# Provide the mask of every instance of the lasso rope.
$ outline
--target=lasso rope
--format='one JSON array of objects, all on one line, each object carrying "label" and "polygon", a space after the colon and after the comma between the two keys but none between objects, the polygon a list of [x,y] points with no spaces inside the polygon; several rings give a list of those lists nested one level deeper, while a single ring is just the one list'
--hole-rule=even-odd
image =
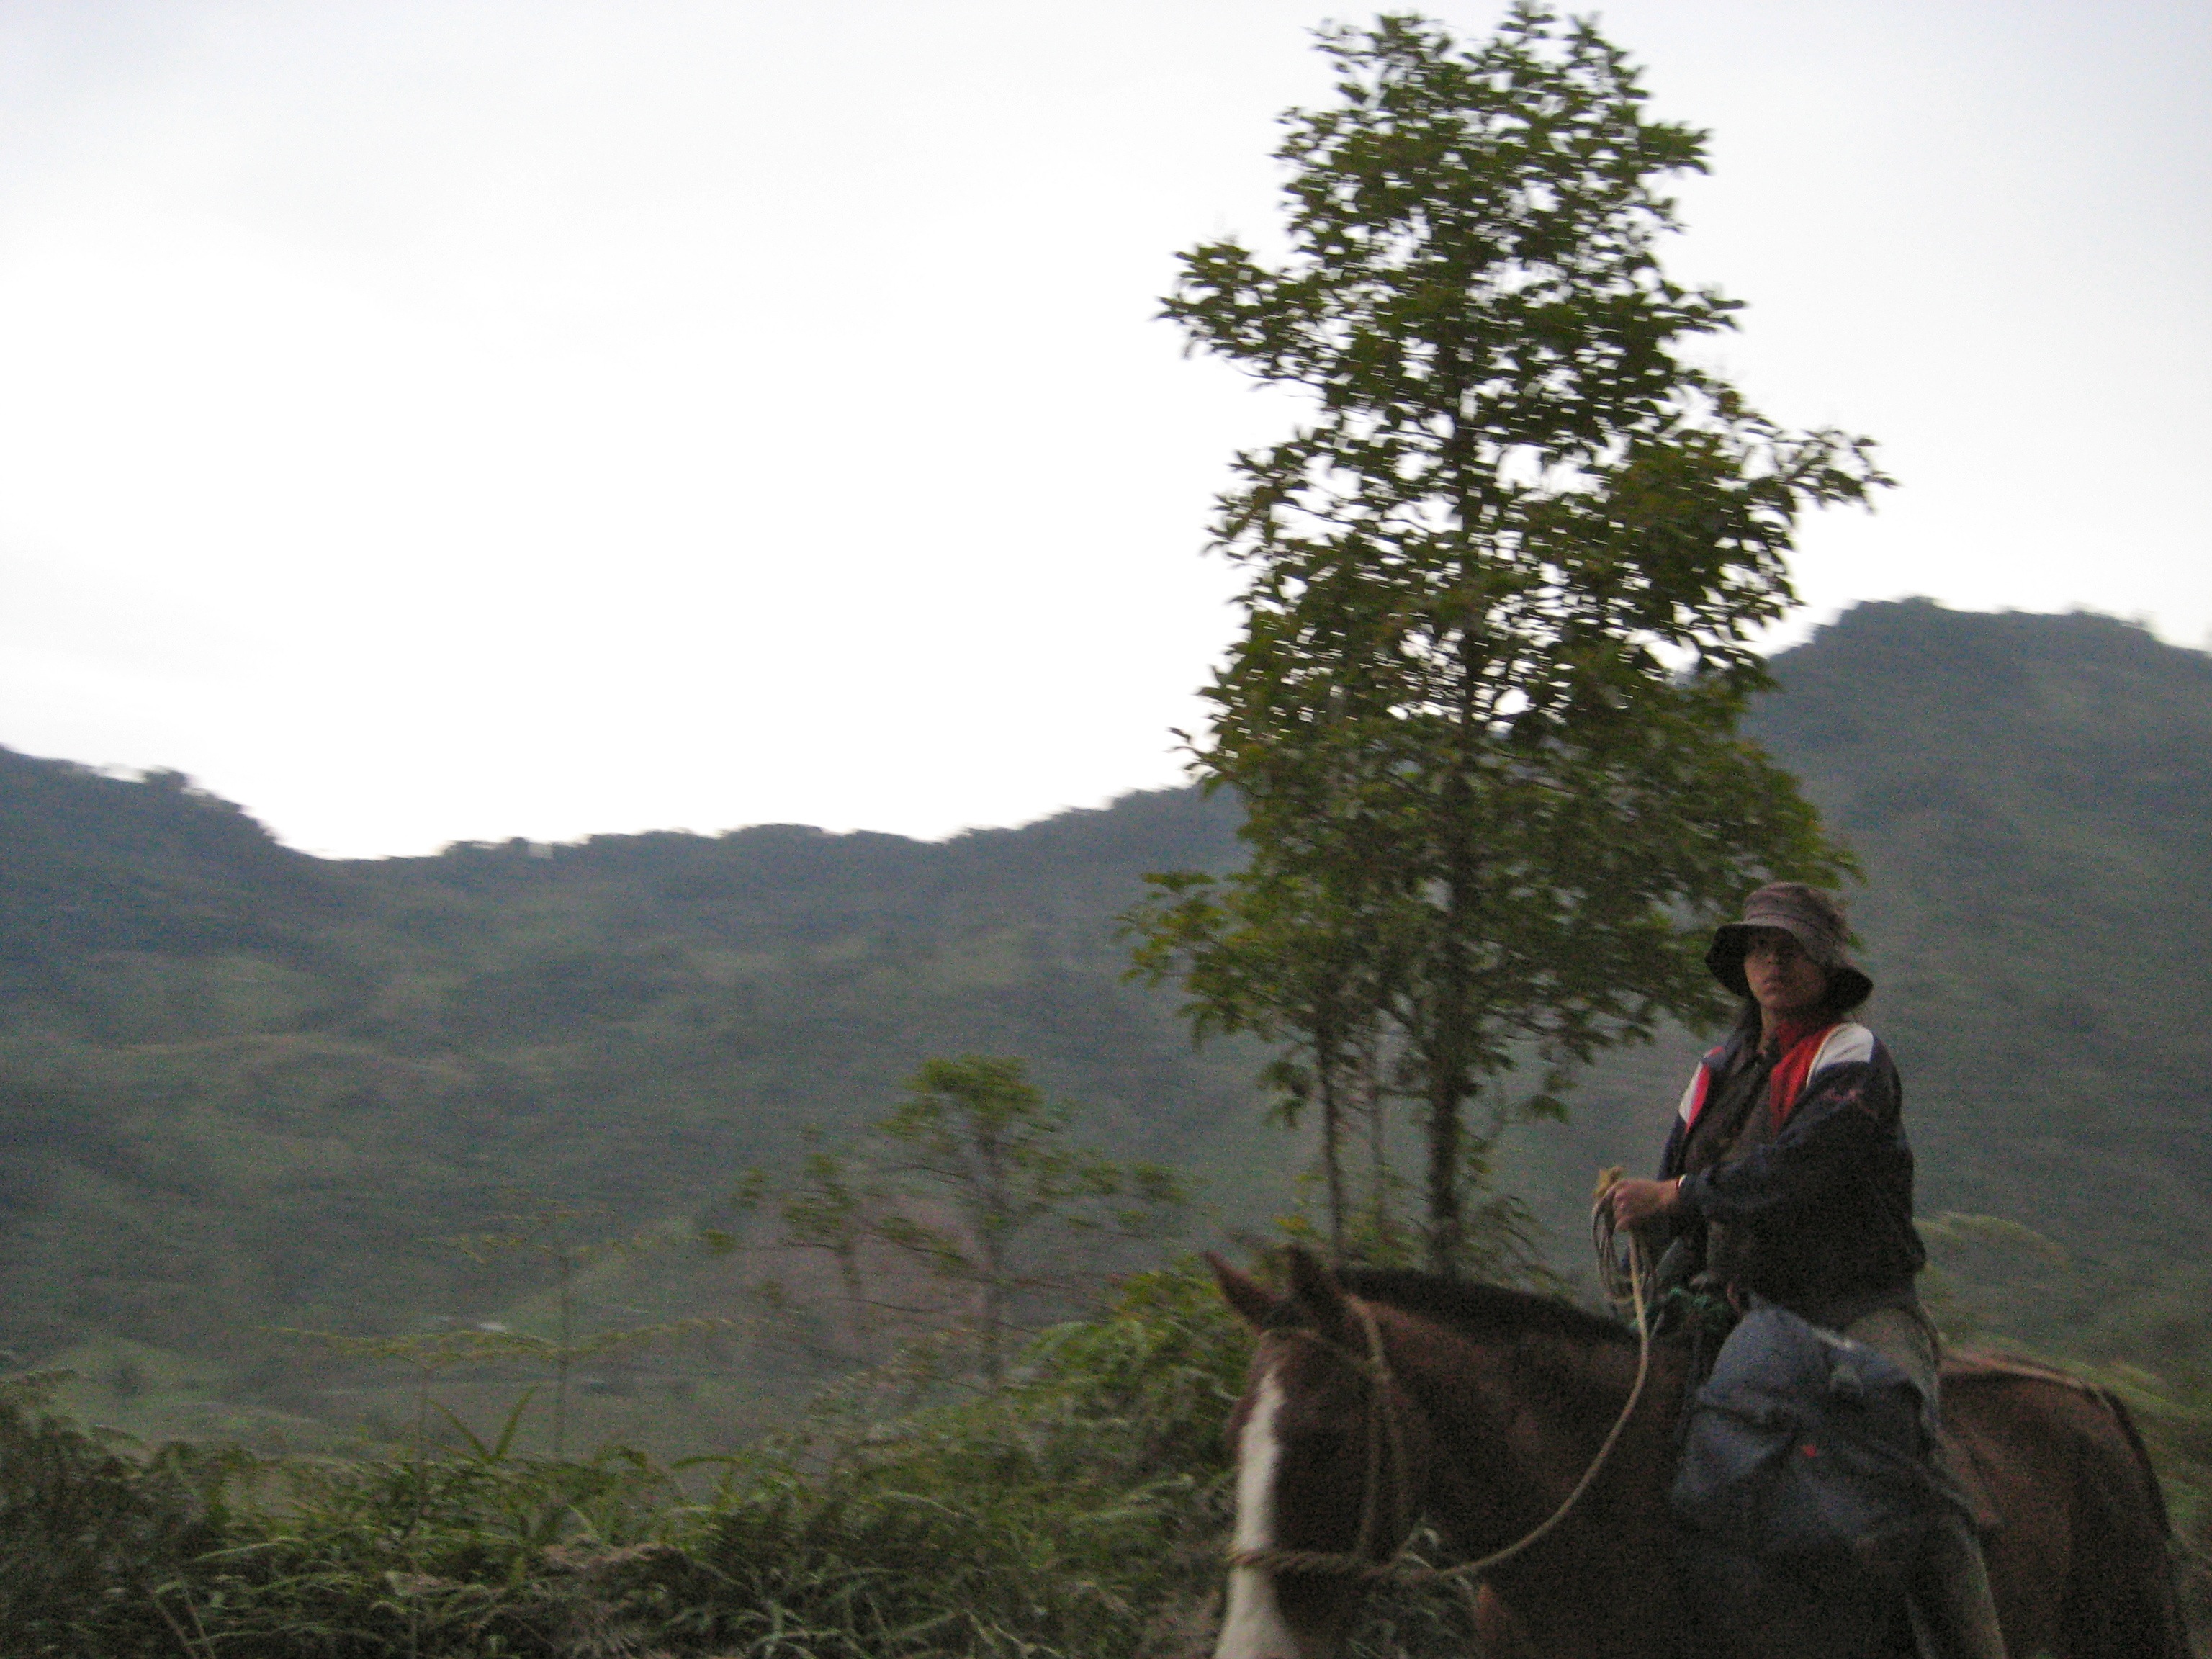
[{"label": "lasso rope", "polygon": [[1593,1211],[1593,1229],[1609,1299],[1626,1279],[1625,1300],[1632,1307],[1639,1346],[1638,1369],[1628,1400],[1583,1476],[1548,1517],[1517,1540],[1476,1560],[1442,1568],[1404,1562],[1405,1545],[1382,1562],[1368,1559],[1382,1467],[1382,1449],[1386,1435],[1399,1478],[1396,1493],[1401,1518],[1407,1483],[1402,1430],[1391,1392],[1394,1383],[1378,1323],[1364,1302],[1347,1298],[1360,1319],[1370,1350],[1364,1357],[1302,1327],[1281,1334],[1307,1338],[1345,1358],[1369,1376],[1374,1393],[1368,1416],[1368,1462],[1358,1540],[1353,1552],[1310,1551],[1271,1547],[1230,1552],[1230,1565],[1347,1577],[1366,1581],[1420,1584],[1465,1581],[1496,1569],[1535,1546],[1564,1522],[1603,1470],[1638,1405],[1649,1376],[1652,1342],[1647,1301],[1648,1268],[1641,1240],[1631,1233],[1629,1261],[1624,1268],[1616,1257],[1609,1194],[1619,1171],[1608,1170],[1600,1185]]}]

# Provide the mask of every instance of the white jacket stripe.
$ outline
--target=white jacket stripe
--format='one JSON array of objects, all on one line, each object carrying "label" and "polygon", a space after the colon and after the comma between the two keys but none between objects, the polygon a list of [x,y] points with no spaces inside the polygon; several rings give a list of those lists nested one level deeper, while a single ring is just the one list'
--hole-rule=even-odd
[{"label": "white jacket stripe", "polygon": [[1694,1069],[1678,1104],[1678,1117],[1686,1126],[1693,1121],[1700,1108],[1710,1075],[1705,1066],[1701,1064]]},{"label": "white jacket stripe", "polygon": [[1836,1065],[1869,1062],[1874,1058],[1875,1036],[1867,1027],[1853,1023],[1843,1023],[1835,1027],[1823,1042],[1808,1074],[1808,1078]]}]

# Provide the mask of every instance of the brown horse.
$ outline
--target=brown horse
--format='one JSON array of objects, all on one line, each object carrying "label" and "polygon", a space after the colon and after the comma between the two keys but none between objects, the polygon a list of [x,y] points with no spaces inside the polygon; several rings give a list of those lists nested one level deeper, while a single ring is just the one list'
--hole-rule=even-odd
[{"label": "brown horse", "polygon": [[[1283,1298],[1218,1260],[1213,1264],[1226,1300],[1261,1334],[1230,1431],[1237,1462],[1237,1510],[1228,1603],[1215,1659],[1328,1659],[1340,1650],[1360,1594],[1349,1558],[1389,1559],[1424,1516],[1452,1548],[1472,1559],[1501,1549],[1542,1524],[1582,1478],[1628,1400],[1639,1356],[1636,1339],[1614,1322],[1544,1297],[1404,1272],[1358,1271],[1340,1280],[1304,1252],[1292,1253],[1291,1296]],[[2190,1659],[2168,1562],[2164,1501],[2124,1409],[2112,1398],[2052,1377],[1987,1370],[1946,1382],[1946,1420],[1972,1449],[1974,1470],[2002,1522],[1986,1538],[1988,1562],[2009,1652],[2021,1659]],[[1552,1533],[1485,1575],[1475,1617],[1486,1653],[1558,1659],[1702,1659],[1717,1648],[1692,1634],[1680,1544],[1666,1504],[1685,1385],[1685,1360],[1662,1343],[1654,1351],[1650,1385],[1600,1474]],[[1759,1659],[1824,1659],[1839,1650],[1832,1632],[1763,1631]]]}]

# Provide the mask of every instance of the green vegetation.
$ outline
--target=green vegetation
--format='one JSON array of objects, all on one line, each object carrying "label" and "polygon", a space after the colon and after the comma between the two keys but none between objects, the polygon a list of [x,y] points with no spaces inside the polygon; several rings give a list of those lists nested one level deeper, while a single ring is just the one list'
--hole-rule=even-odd
[{"label": "green vegetation", "polygon": [[[773,1215],[748,1219],[733,1202],[750,1167],[795,1191],[809,1154],[852,1143],[933,1054],[1021,1054],[1043,1094],[1080,1105],[1079,1139],[1189,1176],[1226,1225],[1259,1224],[1299,1201],[1294,1175],[1316,1146],[1263,1124],[1265,1049],[1243,1040],[1191,1051],[1170,994],[1123,983],[1115,925],[1153,870],[1236,867],[1233,802],[1178,791],[938,845],[793,830],[600,838],[574,848],[458,848],[438,858],[335,865],[285,852],[236,811],[163,780],[135,783],[0,751],[0,1341],[15,1366],[66,1368],[63,1407],[141,1435],[307,1448],[410,1432],[422,1368],[276,1334],[279,1327],[382,1341],[466,1332],[559,1339],[558,1264],[524,1255],[477,1262],[456,1247],[531,1193],[604,1213],[581,1237],[653,1243],[585,1261],[574,1275],[573,1340],[696,1318],[726,1324],[606,1354],[574,1368],[569,1444],[622,1442],[669,1457],[747,1444],[859,1351],[806,1342],[752,1288],[774,1277],[803,1314],[833,1316],[842,1292],[823,1251],[775,1249]],[[2212,661],[2098,617],[1969,616],[1912,603],[1863,606],[1772,665],[1781,691],[1754,702],[1751,729],[1804,787],[1868,873],[1853,907],[1880,988],[1870,1017],[1903,1065],[1925,1216],[1996,1217],[2045,1242],[1946,1228],[1933,1237],[1948,1320],[1984,1339],[2142,1369],[2179,1394],[2212,1386],[2212,1143],[2205,1139],[2212,973]],[[1538,1254],[1574,1273],[1592,1170],[1652,1158],[1699,1038],[1685,1030],[1604,1057],[1578,1080],[1570,1116],[1508,1137],[1494,1164],[1499,1189],[1529,1206]],[[489,1438],[520,1389],[540,1388],[523,1444],[550,1451],[551,1367],[514,1354],[441,1369],[434,1392]],[[740,1253],[702,1248],[714,1231],[746,1235]]]},{"label": "green vegetation", "polygon": [[[1204,1644],[1218,1611],[1220,1545],[1231,1501],[1220,1425],[1240,1384],[1248,1340],[1202,1275],[1178,1270],[1133,1277],[1109,1308],[1028,1344],[1002,1389],[949,1397],[924,1359],[857,1374],[822,1396],[801,1425],[738,1456],[667,1468],[619,1447],[570,1462],[520,1455],[512,1432],[441,1450],[310,1461],[180,1446],[135,1455],[51,1415],[34,1382],[0,1393],[0,1618],[11,1654],[36,1655],[422,1656],[739,1655],[779,1659],[1176,1659]],[[2184,1515],[2193,1612],[2212,1613],[2212,1519],[2199,1501],[2212,1483],[2212,1400],[2160,1396],[2136,1378],[2118,1378],[2142,1413]],[[1443,1659],[1468,1651],[1465,1607],[1451,1590],[1390,1588],[1371,1599],[1351,1650],[1355,1659]]]},{"label": "green vegetation", "polygon": [[[1401,1097],[1425,1142],[1419,1237],[1430,1267],[1462,1272],[1480,1259],[1466,1213],[1509,1125],[1557,1111],[1565,1076],[1607,1045],[1648,1038],[1661,1019],[1709,1018],[1715,991],[1690,945],[1765,878],[1830,878],[1844,869],[1790,776],[1735,731],[1751,695],[1770,683],[1751,638],[1795,603],[1784,567],[1799,515],[1883,485],[1863,439],[1782,431],[1685,354],[1731,325],[1735,302],[1666,279],[1654,250],[1674,220],[1659,183],[1703,166],[1700,134],[1646,117],[1635,72],[1593,26],[1521,3],[1492,38],[1466,46],[1415,16],[1323,31],[1340,100],[1286,118],[1288,258],[1271,265],[1231,241],[1189,252],[1167,312],[1202,349],[1311,394],[1310,417],[1285,441],[1241,456],[1215,522],[1213,546],[1247,571],[1242,633],[1206,693],[1213,707],[1194,763],[1208,787],[1232,787],[1247,806],[1248,866],[1221,883],[1185,874],[1135,914],[1144,971],[1182,979],[1200,1026],[1290,1040],[1304,1063],[1276,1074],[1291,1099],[1318,1106],[1332,1243],[1341,1254],[1352,1212],[1340,1150],[1349,1114],[1378,1139],[1386,1102]],[[1371,1243],[1394,1232],[1378,1170],[1361,1213]]]},{"label": "green vegetation", "polygon": [[[416,1367],[276,1334],[280,1328],[374,1340],[499,1328],[549,1343],[698,1317],[726,1322],[716,1334],[605,1356],[574,1379],[577,1444],[612,1437],[670,1455],[739,1445],[781,1417],[826,1369],[751,1292],[763,1273],[783,1279],[799,1304],[835,1298],[808,1254],[701,1249],[702,1233],[748,1231],[735,1200],[748,1168],[790,1180],[810,1152],[805,1128],[840,1144],[896,1106],[915,1068],[935,1054],[1019,1054],[1045,1095],[1080,1103],[1083,1139],[1195,1176],[1273,1166],[1283,1154],[1249,1109],[1249,1052],[1193,1058],[1170,1008],[1124,984],[1111,919],[1161,862],[1220,864],[1234,853],[1231,817],[1184,793],[1149,796],[1018,831],[979,832],[940,846],[772,826],[726,835],[602,837],[574,848],[456,847],[438,858],[334,865],[286,852],[234,809],[164,779],[138,783],[0,752],[0,1113],[11,1156],[0,1179],[0,1348],[78,1372],[61,1396],[71,1408],[152,1437],[226,1435],[264,1446],[314,1444],[363,1424],[393,1432],[414,1416]],[[456,1246],[503,1215],[548,1202],[599,1213],[593,1237],[657,1242],[581,1265],[562,1339],[561,1264],[548,1256],[480,1261]],[[516,1385],[555,1379],[514,1352],[495,1363],[447,1367],[439,1386],[474,1429],[491,1433]],[[1234,1219],[1264,1218],[1276,1183],[1221,1182]]]},{"label": "green vegetation", "polygon": [[[2136,1403],[2177,1504],[2200,1612],[2212,1601],[2212,661],[2106,618],[1955,616],[1924,602],[1865,605],[1769,665],[1746,641],[1791,600],[1784,565],[1798,513],[1881,484],[1860,440],[1780,431],[1676,353],[1729,324],[1729,302],[1666,282],[1650,252],[1671,211],[1653,181],[1700,163],[1698,134],[1644,117],[1633,74],[1595,30],[1527,4],[1472,51],[1413,17],[1329,33],[1344,104],[1291,119],[1291,255],[1272,269],[1228,242],[1194,251],[1170,310],[1204,347],[1315,395],[1306,427],[1239,462],[1215,544],[1249,569],[1245,634],[1218,680],[1195,790],[933,844],[787,826],[449,847],[438,857],[337,864],[299,855],[173,772],[127,780],[0,750],[0,1632],[25,1655],[741,1655],[772,1659],[1182,1655],[1211,1625],[1227,1500],[1220,1431],[1246,1348],[1203,1279],[1157,1263],[1194,1188],[1212,1230],[1326,1227],[1336,1247],[1564,1280],[1576,1272],[1590,1171],[1654,1152],[1711,1000],[1692,939],[1764,875],[1860,870],[1875,1020],[1900,1059],[1948,1328],[2087,1363]],[[1468,1647],[1455,1599],[1380,1596],[1354,1650],[1414,1659]],[[1299,1212],[1298,1166],[1317,1155],[1321,1219]],[[1160,981],[1179,981],[1206,1048],[1193,1050]]]},{"label": "green vegetation", "polygon": [[[1009,1347],[1021,1334],[1090,1304],[1116,1269],[1129,1270],[1152,1253],[1143,1248],[1180,1229],[1187,1200],[1174,1174],[1157,1164],[1121,1164],[1067,1140],[1069,1115],[1027,1083],[1019,1061],[974,1056],[929,1060],[908,1084],[906,1099],[872,1125],[854,1150],[811,1152],[774,1209],[779,1248],[824,1251],[834,1262],[846,1312],[847,1340],[859,1356],[878,1343],[953,1330],[963,1334],[984,1382],[1000,1381]],[[747,1179],[743,1206],[758,1207],[775,1182],[763,1170]],[[795,1310],[783,1285],[770,1279],[759,1287],[779,1308]]]},{"label": "green vegetation", "polygon": [[1219,1422],[1239,1383],[1245,1343],[1201,1274],[1158,1273],[1133,1279],[1106,1313],[1036,1340],[1003,1390],[915,1407],[913,1376],[895,1368],[860,1376],[823,1398],[802,1427],[738,1459],[672,1471],[617,1450],[581,1462],[521,1457],[507,1437],[436,1455],[286,1462],[173,1449],[135,1460],[44,1413],[35,1390],[19,1384],[0,1409],[0,1595],[12,1653],[433,1655],[630,1653],[810,1656],[1061,1655],[1091,1659],[1181,1651],[1214,1593],[1225,1499]]}]

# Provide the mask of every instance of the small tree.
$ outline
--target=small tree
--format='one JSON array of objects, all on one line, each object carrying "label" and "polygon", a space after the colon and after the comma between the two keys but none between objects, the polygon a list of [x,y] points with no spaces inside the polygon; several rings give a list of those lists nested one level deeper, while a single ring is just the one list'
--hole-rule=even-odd
[{"label": "small tree", "polygon": [[[1681,349],[1732,325],[1735,302],[1666,279],[1652,249],[1674,219],[1655,180],[1703,167],[1700,134],[1645,118],[1636,73],[1594,27],[1521,3],[1492,39],[1463,49],[1440,27],[1407,15],[1322,33],[1342,101],[1286,117],[1290,255],[1272,265],[1231,240],[1192,250],[1165,310],[1200,347],[1314,396],[1313,417],[1283,442],[1238,456],[1212,545],[1246,568],[1243,632],[1206,693],[1213,707],[1193,764],[1209,787],[1232,786],[1247,806],[1250,866],[1221,895],[1172,889],[1134,919],[1178,963],[1202,1017],[1255,1030],[1254,1009],[1298,1032],[1324,1077],[1332,1042],[1304,990],[1317,961],[1401,1039],[1424,1109],[1427,1255],[1442,1271],[1462,1265],[1468,1189],[1508,1121],[1559,1109],[1552,1086],[1515,1096],[1502,1075],[1533,1060],[1553,1078],[1607,1042],[1648,1036],[1662,1016],[1705,1017],[1712,994],[1686,942],[1757,880],[1778,872],[1829,878],[1843,866],[1792,781],[1735,731],[1748,696],[1770,683],[1751,640],[1795,602],[1784,563],[1803,509],[1864,499],[1882,479],[1863,439],[1781,431]],[[1468,1133],[1467,1108],[1487,1092],[1488,1127]]]},{"label": "small tree", "polygon": [[[1010,1339],[1033,1328],[1041,1311],[1066,1307],[1102,1283],[1102,1247],[1159,1238],[1179,1224],[1184,1196],[1174,1176],[1156,1164],[1115,1162],[1068,1142],[1069,1115],[1029,1084],[1018,1060],[969,1056],[928,1060],[908,1083],[905,1099],[872,1125],[859,1146],[845,1153],[817,1149],[805,1158],[800,1181],[775,1207],[783,1246],[826,1251],[832,1256],[858,1332],[865,1340],[879,1323],[911,1328],[931,1322],[938,1311],[884,1284],[895,1263],[950,1296],[946,1317],[973,1330],[980,1371],[994,1384],[1002,1376]],[[748,1210],[763,1204],[770,1182],[756,1172],[738,1197]]]},{"label": "small tree", "polygon": [[[1276,1115],[1291,1126],[1310,1107],[1318,1115],[1320,1174],[1326,1196],[1330,1253],[1339,1263],[1346,1259],[1348,1231],[1362,1222],[1368,1251],[1387,1253],[1393,1229],[1383,1136],[1383,1108],[1394,1047],[1384,1016],[1398,969],[1375,912],[1358,909],[1348,884],[1321,884],[1279,866],[1228,882],[1190,872],[1148,878],[1154,892],[1125,918],[1125,933],[1135,939],[1133,976],[1156,982],[1179,976],[1191,996],[1185,1010],[1199,1038],[1241,1032],[1285,1045],[1287,1052],[1267,1066],[1261,1079],[1277,1095]],[[1364,1203],[1355,1207],[1346,1151],[1352,1127],[1359,1121],[1368,1129]]]},{"label": "small tree", "polygon": [[[416,1371],[412,1438],[418,1490],[427,1451],[432,1377],[455,1367],[525,1364],[549,1373],[553,1387],[550,1449],[556,1462],[567,1456],[568,1404],[574,1370],[580,1363],[635,1349],[713,1334],[727,1322],[717,1317],[691,1316],[640,1325],[587,1330],[582,1292],[587,1274],[615,1261],[642,1259],[688,1243],[681,1234],[640,1234],[627,1238],[590,1236],[606,1212],[596,1206],[574,1206],[523,1192],[513,1195],[523,1208],[490,1218],[490,1231],[443,1240],[479,1265],[534,1261],[550,1281],[552,1335],[539,1335],[494,1322],[388,1337],[362,1337],[275,1327],[277,1334],[307,1340],[339,1354],[404,1362]],[[534,1391],[518,1398],[499,1443],[509,1444]]]}]

